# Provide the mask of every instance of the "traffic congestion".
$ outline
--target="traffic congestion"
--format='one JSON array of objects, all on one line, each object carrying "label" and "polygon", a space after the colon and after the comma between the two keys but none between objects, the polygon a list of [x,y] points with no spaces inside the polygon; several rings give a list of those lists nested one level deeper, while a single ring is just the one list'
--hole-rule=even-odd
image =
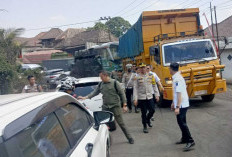
[{"label": "traffic congestion", "polygon": [[[232,156],[232,113],[232,87],[231,64],[232,56],[230,36],[222,35],[223,26],[229,23],[230,17],[218,22],[216,14],[216,7],[212,8],[212,4],[219,5],[219,12],[221,3],[208,1],[203,4],[210,4],[210,9],[212,24],[211,26],[201,6],[197,7],[197,1],[188,6],[184,7],[188,1],[180,3],[183,8],[145,9],[140,12],[133,24],[119,16],[113,17],[102,17],[91,26],[80,28],[71,27],[66,29],[61,27],[74,26],[78,24],[63,25],[46,28],[30,29],[37,32],[34,37],[22,37],[24,31],[28,33],[28,29],[16,29],[8,30],[0,25],[0,157],[141,157],[186,157],[205,157]],[[136,4],[138,0],[134,0],[127,7]],[[9,11],[0,8],[0,13]],[[213,21],[213,13],[215,13],[215,25]],[[203,21],[205,17],[208,28]],[[38,32],[42,29],[48,31]],[[158,0],[156,5],[161,4]]]}]

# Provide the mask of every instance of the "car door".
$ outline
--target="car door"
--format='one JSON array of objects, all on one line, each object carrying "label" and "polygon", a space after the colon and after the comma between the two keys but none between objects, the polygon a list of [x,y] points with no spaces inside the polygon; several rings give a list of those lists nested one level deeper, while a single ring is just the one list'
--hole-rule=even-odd
[{"label": "car door", "polygon": [[84,157],[89,157],[91,153],[92,157],[102,157],[106,156],[107,140],[109,137],[108,129],[107,129],[106,125],[101,125],[98,130],[94,128],[94,122],[92,116],[84,109],[78,106],[78,104],[67,104],[55,112],[70,142],[72,149],[69,153],[70,157],[75,157],[79,156]]}]

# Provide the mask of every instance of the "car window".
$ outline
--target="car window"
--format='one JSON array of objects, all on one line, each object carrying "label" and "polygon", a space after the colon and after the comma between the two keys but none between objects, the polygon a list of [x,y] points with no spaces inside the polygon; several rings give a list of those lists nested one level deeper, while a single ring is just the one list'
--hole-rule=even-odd
[{"label": "car window", "polygon": [[74,93],[78,96],[84,96],[89,94],[95,90],[96,89],[99,82],[94,82],[96,83],[85,83],[76,85],[75,88]]},{"label": "car window", "polygon": [[1,148],[0,153],[1,155],[4,150],[9,155],[3,156],[6,157],[59,157],[63,157],[67,155],[70,150],[70,146],[62,128],[58,120],[54,114],[54,113],[48,116],[43,118],[42,120],[37,123],[32,125],[13,137],[8,140],[4,143],[4,149],[3,151]]},{"label": "car window", "polygon": [[57,116],[59,119],[67,135],[72,146],[76,144],[81,138],[89,128],[91,125],[92,127],[92,122],[89,120],[87,112],[73,104],[69,104],[65,106],[56,111]]}]

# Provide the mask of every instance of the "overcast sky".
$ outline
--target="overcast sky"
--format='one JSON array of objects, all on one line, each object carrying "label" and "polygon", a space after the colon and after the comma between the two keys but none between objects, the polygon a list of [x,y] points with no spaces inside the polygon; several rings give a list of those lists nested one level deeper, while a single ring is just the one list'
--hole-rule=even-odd
[{"label": "overcast sky", "polygon": [[[76,24],[79,23],[98,20],[101,16],[121,16],[127,20],[133,25],[137,20],[142,11],[161,10],[168,9],[192,7],[200,7],[201,22],[204,27],[207,27],[205,17],[202,16],[203,12],[205,12],[209,21],[210,21],[209,4],[211,1],[213,6],[217,6],[218,22],[219,22],[232,15],[232,0],[0,0],[0,28],[24,28],[26,29],[22,36],[28,37],[32,37],[43,31],[47,31],[50,29],[47,27],[54,27],[63,25],[74,24],[74,25],[59,27],[63,30],[70,28],[81,28],[95,25],[94,22],[92,22],[81,24]],[[39,28],[45,28],[43,29],[37,29]]]}]

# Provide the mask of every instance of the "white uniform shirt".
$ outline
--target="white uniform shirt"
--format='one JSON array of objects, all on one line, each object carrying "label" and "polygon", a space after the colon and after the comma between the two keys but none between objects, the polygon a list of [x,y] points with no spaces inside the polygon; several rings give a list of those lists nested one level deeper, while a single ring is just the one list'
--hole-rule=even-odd
[{"label": "white uniform shirt", "polygon": [[176,109],[178,99],[177,94],[177,93],[181,93],[181,101],[182,99],[180,106],[180,108],[184,108],[189,107],[189,99],[186,87],[186,83],[184,79],[180,73],[181,72],[178,72],[172,76],[173,82],[173,100],[174,106]]},{"label": "white uniform shirt", "polygon": [[[150,71],[149,73],[153,75],[155,79],[155,80],[157,84],[160,80],[160,79],[155,72]],[[154,94],[154,90],[152,91],[153,93],[151,94]]]}]

